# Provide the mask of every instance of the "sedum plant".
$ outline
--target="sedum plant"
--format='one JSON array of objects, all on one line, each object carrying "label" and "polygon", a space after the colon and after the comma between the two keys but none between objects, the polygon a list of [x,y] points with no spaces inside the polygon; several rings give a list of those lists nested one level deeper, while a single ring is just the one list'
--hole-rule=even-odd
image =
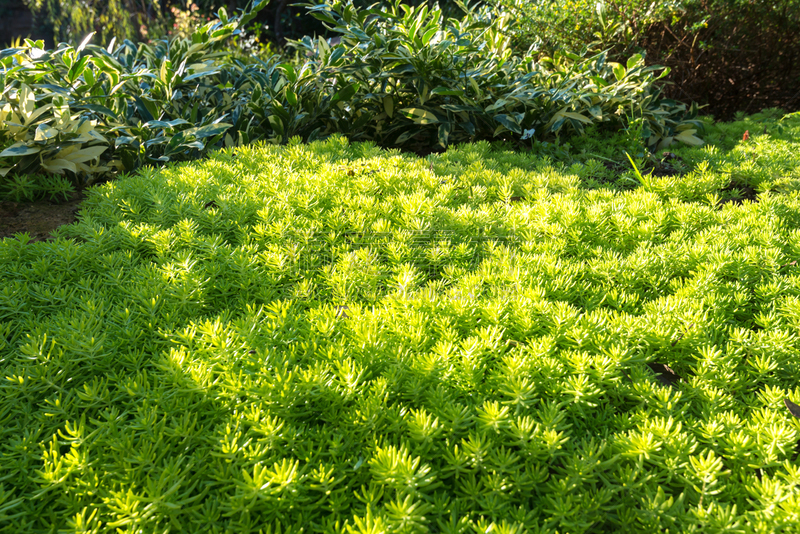
[{"label": "sedum plant", "polygon": [[798,485],[800,276],[797,269],[800,214],[800,120],[763,115],[708,129],[708,146],[675,149],[691,171],[683,177],[647,175],[636,187],[599,181],[596,162],[563,164],[548,156],[494,149],[486,142],[464,144],[424,159],[337,136],[305,145],[297,137],[281,147],[262,143],[216,151],[206,160],[143,170],[90,190],[78,223],[61,229],[52,241],[31,243],[24,234],[0,243],[0,466],[0,530],[14,532],[208,531],[213,532],[729,532],[792,532],[800,512]]}]

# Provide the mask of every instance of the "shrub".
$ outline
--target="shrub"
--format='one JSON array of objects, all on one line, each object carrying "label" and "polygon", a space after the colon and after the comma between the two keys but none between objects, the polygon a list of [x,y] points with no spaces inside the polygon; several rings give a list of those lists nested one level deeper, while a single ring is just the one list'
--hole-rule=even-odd
[{"label": "shrub", "polygon": [[528,137],[535,132],[538,138],[582,133],[586,124],[603,123],[613,128],[627,127],[634,112],[643,124],[643,138],[652,146],[675,137],[688,142],[700,142],[688,131],[696,126],[693,112],[674,102],[660,100],[653,86],[658,68],[645,68],[641,55],[629,58],[626,65],[607,61],[605,53],[586,58],[570,53],[555,53],[552,59],[513,55],[508,43],[509,15],[500,15],[487,8],[471,11],[463,20],[443,19],[439,9],[409,8],[396,1],[391,9],[356,11],[347,3],[336,2],[311,6],[312,13],[341,35],[342,43],[328,50],[323,42],[319,47],[309,38],[299,43],[331,71],[358,89],[347,106],[352,109],[352,119],[341,130],[356,139],[371,139],[383,146],[440,146],[479,139]]},{"label": "shrub", "polygon": [[54,51],[43,50],[43,43],[27,40],[24,47],[4,50],[0,55],[2,63],[0,112],[4,119],[4,128],[0,130],[0,141],[8,146],[0,155],[5,164],[0,170],[1,175],[49,172],[73,176],[78,186],[90,183],[104,176],[109,169],[133,169],[144,164],[195,158],[222,142],[226,130],[245,122],[244,105],[236,95],[247,90],[247,68],[227,69],[219,60],[227,55],[219,46],[224,39],[234,34],[241,19],[229,19],[223,9],[219,19],[200,28],[188,39],[161,40],[152,45],[125,42],[117,46],[113,43],[106,49],[89,43],[91,35],[78,47],[62,44]]}]

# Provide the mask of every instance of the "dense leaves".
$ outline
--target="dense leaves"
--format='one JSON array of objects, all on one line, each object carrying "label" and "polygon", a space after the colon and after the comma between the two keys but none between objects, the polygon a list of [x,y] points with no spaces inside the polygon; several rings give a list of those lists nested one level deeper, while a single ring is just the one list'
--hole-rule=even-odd
[{"label": "dense leaves", "polygon": [[[444,18],[441,9],[413,8],[395,2],[388,10],[357,9],[347,2],[308,6],[312,13],[341,35],[339,43],[307,38],[295,44],[304,53],[302,61],[292,62],[277,58],[244,62],[221,50],[222,43],[255,15],[255,10],[231,18],[221,9],[218,20],[200,28],[189,38],[164,39],[150,45],[125,43],[104,49],[85,40],[77,49],[63,43],[54,51],[43,50],[41,42],[27,41],[24,47],[2,51],[2,110],[7,124],[0,132],[2,173],[9,176],[45,172],[72,175],[78,183],[94,181],[115,169],[131,170],[146,164],[194,159],[223,146],[236,146],[260,139],[281,144],[298,135],[306,142],[340,133],[354,140],[368,140],[383,146],[425,151],[467,141],[502,139],[518,143],[582,134],[590,124],[612,131],[626,129],[652,151],[676,141],[700,145],[695,108],[661,98],[654,83],[666,73],[661,68],[645,66],[641,54],[628,58],[624,64],[608,61],[604,52],[590,57],[559,53],[550,58],[511,55],[507,19],[485,9],[470,11],[464,19]],[[5,189],[18,197],[31,196],[18,186],[22,178],[7,179]]]},{"label": "dense leaves", "polygon": [[[219,19],[200,28],[189,38],[157,41],[154,45],[113,42],[106,48],[91,44],[91,34],[77,48],[63,43],[51,51],[44,50],[42,42],[26,41],[23,47],[4,50],[0,55],[4,70],[0,74],[0,117],[4,120],[0,135],[2,175],[47,173],[66,174],[76,179],[78,184],[91,183],[114,169],[131,170],[148,163],[193,159],[224,143],[226,131],[240,129],[247,121],[246,104],[238,95],[253,91],[247,68],[239,64],[237,69],[225,68],[227,55],[221,48],[223,41],[238,32],[239,26],[251,18],[262,4],[243,16],[229,18],[223,9],[218,13]],[[247,141],[246,134],[237,135],[237,141]],[[227,144],[235,143],[228,135]]]},{"label": "dense leaves", "polygon": [[680,104],[660,99],[654,82],[666,73],[662,69],[645,66],[642,56],[634,55],[623,64],[607,61],[605,52],[591,57],[557,53],[553,58],[511,54],[510,41],[510,17],[487,8],[469,11],[464,18],[443,20],[440,9],[410,8],[397,2],[389,9],[355,10],[347,3],[335,2],[311,7],[311,12],[341,34],[341,44],[332,48],[306,40],[298,44],[324,61],[331,56],[329,72],[346,75],[359,86],[350,106],[354,110],[351,138],[375,140],[380,146],[429,146],[495,138],[518,139],[534,136],[538,138],[583,133],[586,124],[603,124],[614,130],[628,126],[632,120],[641,120],[643,140],[654,148],[660,143],[666,146],[675,138],[691,144],[701,142],[691,134],[697,131],[695,112]]},{"label": "dense leaves", "polygon": [[[590,158],[565,167],[547,157],[492,150],[484,141],[421,159],[336,137],[309,145],[249,146],[216,152],[204,161],[147,170],[92,189],[79,223],[60,229],[56,240],[32,244],[24,236],[0,242],[0,466],[0,530],[15,532],[100,532],[129,531],[292,532],[777,532],[798,523],[800,471],[796,453],[800,421],[789,410],[800,401],[799,324],[800,122],[763,116],[708,130],[709,147],[675,150],[691,172],[683,177],[626,173],[610,184],[604,166]],[[678,378],[667,386],[651,369],[669,370]],[[735,189],[756,191],[743,199]]]},{"label": "dense leaves", "polygon": [[800,109],[800,95],[797,91],[797,82],[800,77],[800,2],[793,0],[573,0],[555,2],[548,0],[491,0],[491,4],[512,13],[517,22],[512,29],[514,37],[513,45],[522,51],[532,47],[541,54],[552,55],[555,50],[576,51],[588,48],[610,51],[610,59],[618,61],[644,49],[649,62],[670,67],[671,71],[664,94],[670,97],[707,106],[706,112],[724,120],[731,120],[737,112],[754,112],[767,107],[779,107],[790,110]]}]

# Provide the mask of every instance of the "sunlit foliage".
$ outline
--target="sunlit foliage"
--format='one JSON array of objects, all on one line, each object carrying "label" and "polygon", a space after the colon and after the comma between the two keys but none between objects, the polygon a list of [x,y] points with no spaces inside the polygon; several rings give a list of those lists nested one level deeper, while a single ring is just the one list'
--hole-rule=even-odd
[{"label": "sunlit foliage", "polygon": [[[336,137],[309,145],[251,146],[216,152],[206,161],[147,170],[92,189],[79,223],[61,229],[53,242],[29,243],[25,235],[0,242],[0,530],[15,532],[560,532],[777,532],[798,525],[800,470],[795,451],[800,423],[787,409],[786,401],[800,403],[800,272],[796,263],[800,256],[800,124],[753,118],[710,131],[713,145],[677,151],[692,171],[684,177],[648,177],[631,187],[632,171],[612,182],[594,180],[596,161],[565,166],[547,157],[491,150],[487,143],[466,144],[423,160]],[[737,200],[730,185],[756,191]]]}]

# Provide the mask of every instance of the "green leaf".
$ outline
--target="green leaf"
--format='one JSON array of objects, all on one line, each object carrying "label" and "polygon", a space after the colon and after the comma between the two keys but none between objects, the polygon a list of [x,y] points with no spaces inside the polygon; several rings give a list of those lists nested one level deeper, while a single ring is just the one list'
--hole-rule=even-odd
[{"label": "green leaf", "polygon": [[289,105],[294,106],[296,105],[298,101],[297,96],[293,90],[288,86],[286,87],[286,91],[285,93],[287,101]]},{"label": "green leaf", "polygon": [[58,130],[49,126],[45,124],[40,124],[36,129],[34,139],[36,141],[46,141],[53,138],[57,136],[59,132]]},{"label": "green leaf", "polygon": [[440,145],[445,148],[448,146],[448,140],[451,133],[453,129],[453,123],[449,122],[444,122],[440,124],[438,131],[438,140]]},{"label": "green leaf", "polygon": [[629,70],[640,64],[638,63],[642,61],[643,57],[641,54],[635,54],[635,55],[628,59],[627,62],[627,69]]},{"label": "green leaf", "polygon": [[437,27],[432,27],[425,32],[422,37],[422,42],[423,46],[427,46],[433,37],[437,33],[438,29]]},{"label": "green leaf", "polygon": [[143,127],[152,129],[155,128],[173,128],[176,126],[186,124],[190,124],[190,122],[183,119],[176,119],[169,121],[163,121],[155,120],[149,121],[143,124]]},{"label": "green leaf", "polygon": [[394,108],[394,100],[392,95],[386,95],[383,99],[384,110],[389,118],[393,118]]},{"label": "green leaf", "polygon": [[407,118],[411,119],[418,124],[428,124],[437,123],[440,121],[433,112],[420,108],[404,108],[399,111],[404,114]]},{"label": "green leaf", "polygon": [[213,124],[196,128],[190,128],[181,132],[186,138],[192,136],[196,139],[200,139],[217,135],[222,133],[232,127],[232,125],[227,123],[216,123],[218,124]]},{"label": "green leaf", "polygon": [[0,60],[4,59],[11,56],[15,55],[18,53],[23,51],[23,49],[17,48],[10,48],[6,49],[0,50]]},{"label": "green leaf", "polygon": [[79,53],[83,51],[89,43],[96,32],[90,32],[84,39],[75,51]]},{"label": "green leaf", "polygon": [[474,137],[476,134],[476,129],[474,123],[470,121],[465,121],[458,124],[471,136],[469,137]]},{"label": "green leaf", "polygon": [[518,134],[522,134],[521,126],[516,119],[512,116],[504,114],[499,114],[493,118],[506,128],[511,131]]},{"label": "green leaf", "polygon": [[688,129],[681,132],[674,136],[674,139],[679,141],[687,145],[692,146],[700,146],[704,144],[703,140],[695,136],[694,134],[698,130],[694,129]]},{"label": "green leaf", "polygon": [[291,63],[283,63],[277,66],[279,69],[283,71],[290,83],[295,83],[297,80],[297,74],[294,67]]},{"label": "green leaf", "polygon": [[139,138],[130,136],[122,136],[115,139],[115,147],[131,146],[138,149],[140,143]]},{"label": "green leaf", "polygon": [[269,4],[270,0],[254,0],[252,6],[244,12],[238,22],[238,27],[243,28],[265,7]]},{"label": "green leaf", "polygon": [[595,105],[588,108],[587,111],[590,115],[599,121],[603,119],[602,109],[599,105]]},{"label": "green leaf", "polygon": [[432,95],[451,96],[464,96],[464,90],[454,90],[443,86],[439,86],[430,91]]},{"label": "green leaf", "polygon": [[338,102],[345,102],[349,100],[354,96],[356,92],[358,87],[358,83],[354,83],[346,86],[340,90],[336,93],[334,95],[331,101],[331,105],[332,105]]},{"label": "green leaf", "polygon": [[104,106],[96,104],[81,104],[73,106],[75,110],[83,110],[92,111],[108,117],[114,118],[118,118],[117,114],[110,109]]},{"label": "green leaf", "polygon": [[0,152],[0,157],[15,157],[36,154],[40,152],[41,148],[37,147],[30,147],[23,143],[19,142],[7,148],[1,153]]},{"label": "green leaf", "polygon": [[82,148],[81,150],[71,153],[65,156],[64,159],[77,163],[82,163],[99,158],[108,148],[104,146],[94,146],[92,147]]},{"label": "green leaf", "polygon": [[284,134],[284,126],[281,120],[278,116],[274,115],[270,115],[268,120],[272,128],[276,134],[282,137]]},{"label": "green leaf", "polygon": [[573,112],[564,112],[563,115],[568,118],[579,121],[579,122],[587,124],[591,124],[592,120],[584,116],[579,113]]},{"label": "green leaf", "polygon": [[616,79],[618,81],[622,80],[626,75],[626,71],[625,67],[618,63],[610,63],[612,66],[613,72]]},{"label": "green leaf", "polygon": [[73,162],[66,159],[54,159],[45,161],[41,166],[44,169],[50,172],[58,174],[63,174],[66,169],[74,173],[78,172],[77,171],[77,167]]},{"label": "green leaf", "polygon": [[412,137],[418,133],[418,130],[414,129],[409,129],[404,132],[397,137],[395,144],[401,145],[412,138]]}]

